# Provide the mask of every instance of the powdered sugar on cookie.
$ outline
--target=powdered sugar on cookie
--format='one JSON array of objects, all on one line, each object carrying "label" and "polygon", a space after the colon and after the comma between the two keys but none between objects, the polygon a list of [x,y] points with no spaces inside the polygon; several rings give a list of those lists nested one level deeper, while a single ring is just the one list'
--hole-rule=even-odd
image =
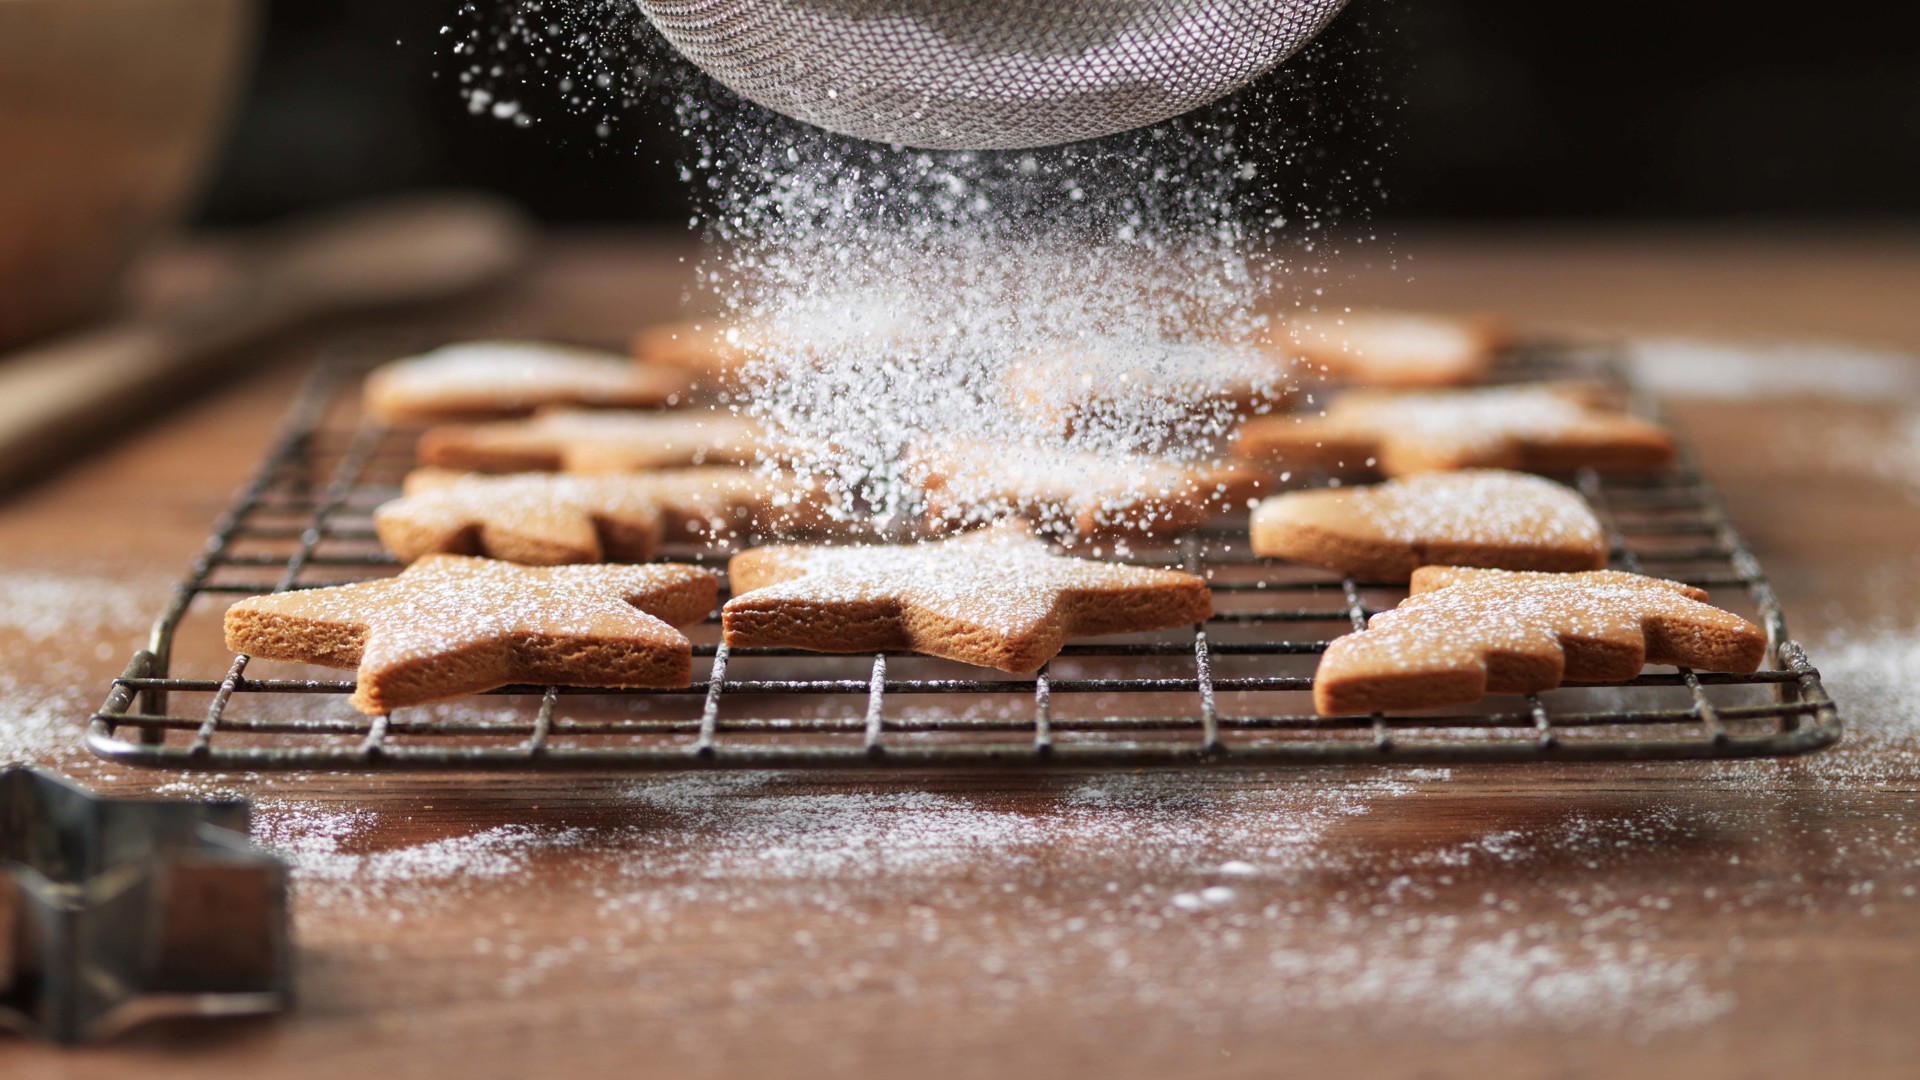
[{"label": "powdered sugar on cookie", "polygon": [[783,513],[797,512],[802,496],[795,488],[738,467],[707,466],[598,477],[543,473],[488,476],[433,469],[417,470],[407,477],[404,496],[376,509],[374,524],[386,549],[405,561],[431,553],[482,554],[519,563],[545,565],[609,560],[641,562],[653,558],[662,540],[695,538],[728,539],[757,524],[773,525]]},{"label": "powdered sugar on cookie", "polygon": [[1578,492],[1543,478],[1499,470],[1466,470],[1461,472],[1424,474],[1375,485],[1288,493],[1265,500],[1253,513],[1249,529],[1254,553],[1309,563],[1374,581],[1404,581],[1419,566],[1433,564],[1476,566],[1521,570],[1592,570],[1606,565],[1607,544],[1602,526]]},{"label": "powdered sugar on cookie", "polygon": [[1129,346],[1110,344],[1095,349],[1063,342],[1048,352],[1017,361],[1008,371],[1007,384],[1013,405],[1045,435],[1065,436],[1084,431],[1101,433],[1095,442],[1115,451],[1167,452],[1183,432],[1179,429],[1159,429],[1130,420],[1127,413],[1156,408],[1187,418],[1182,427],[1189,440],[1193,432],[1223,433],[1236,418],[1270,412],[1288,402],[1296,389],[1291,364],[1279,363],[1259,349],[1220,343],[1153,343]]},{"label": "powdered sugar on cookie", "polygon": [[1002,526],[948,540],[911,545],[781,546],[754,549],[733,557],[728,570],[737,594],[723,609],[728,644],[735,647],[791,646],[838,653],[903,648],[1016,672],[1032,672],[1057,653],[1068,636],[1159,629],[1200,621],[1211,615],[1211,596],[1203,580],[1188,574],[1061,556],[1018,526]]},{"label": "powdered sugar on cookie", "polygon": [[1453,386],[1477,381],[1488,373],[1511,334],[1498,320],[1379,311],[1292,316],[1281,325],[1275,347],[1295,351],[1320,369],[1338,379],[1364,385],[1387,387]]},{"label": "powdered sugar on cookie", "polygon": [[1583,548],[1604,553],[1604,531],[1584,499],[1570,488],[1538,477],[1495,470],[1470,470],[1459,473],[1422,475],[1375,488],[1342,489],[1363,504],[1363,512],[1388,538],[1412,544],[1440,533],[1470,543],[1496,544],[1532,541],[1546,546]]},{"label": "powdered sugar on cookie", "polygon": [[353,706],[371,714],[478,692],[518,681],[570,685],[656,687],[685,686],[690,679],[691,645],[674,627],[702,618],[717,600],[717,579],[708,571],[684,565],[522,567],[500,561],[430,554],[393,579],[254,597],[235,604],[226,614],[226,645],[232,650],[266,658],[360,669]]},{"label": "powdered sugar on cookie", "polygon": [[912,464],[927,489],[929,523],[939,529],[977,525],[1012,517],[1026,518],[1046,533],[1080,537],[1166,534],[1197,528],[1215,511],[1243,505],[1271,482],[1263,472],[1242,463],[1190,465],[1147,455],[1050,454],[1041,445],[954,442],[915,456]]},{"label": "powdered sugar on cookie", "polygon": [[1236,435],[1236,452],[1248,458],[1296,467],[1310,466],[1346,472],[1373,470],[1392,476],[1475,467],[1517,468],[1550,471],[1583,467],[1622,469],[1659,467],[1673,456],[1673,438],[1663,427],[1607,406],[1599,388],[1580,383],[1551,383],[1464,390],[1407,393],[1355,392],[1338,397],[1321,418],[1267,417],[1248,422]]},{"label": "powdered sugar on cookie", "polygon": [[1676,582],[1616,571],[1559,574],[1428,566],[1414,573],[1411,597],[1392,610],[1373,616],[1365,630],[1336,639],[1323,656],[1313,682],[1316,709],[1327,715],[1472,703],[1487,693],[1529,693],[1555,688],[1565,679],[1606,682],[1630,680],[1649,662],[1718,671],[1750,672],[1758,667],[1767,649],[1765,633],[1739,616],[1707,604],[1705,592]]},{"label": "powdered sugar on cookie", "polygon": [[562,404],[608,407],[654,407],[678,403],[690,387],[686,375],[672,369],[634,363],[624,357],[596,350],[535,342],[485,341],[450,345],[416,357],[387,364],[368,377],[364,396],[369,410],[382,419],[395,422],[524,414],[542,406]]},{"label": "powdered sugar on cookie", "polygon": [[757,459],[762,437],[759,425],[722,411],[694,411],[667,413],[554,409],[523,420],[471,425],[447,425],[430,429],[421,438],[417,452],[421,464],[488,472],[550,471],[613,472],[715,463],[746,464]]}]

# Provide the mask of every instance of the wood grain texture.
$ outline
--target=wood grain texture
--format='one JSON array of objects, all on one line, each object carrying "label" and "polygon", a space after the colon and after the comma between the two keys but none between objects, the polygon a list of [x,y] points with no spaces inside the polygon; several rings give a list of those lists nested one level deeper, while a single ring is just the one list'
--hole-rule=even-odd
[{"label": "wood grain texture", "polygon": [[[288,777],[220,782],[257,800],[263,824],[336,812],[363,820],[335,855],[375,856],[509,828],[567,843],[518,846],[506,873],[468,864],[457,879],[370,890],[312,873],[296,890],[300,1007],[277,1021],[151,1028],[111,1047],[62,1052],[0,1038],[0,1073],[25,1079],[132,1076],[864,1075],[944,1077],[1603,1076],[1911,1075],[1920,1047],[1920,848],[1913,753],[1875,753],[1877,717],[1842,698],[1855,734],[1834,756],[1772,763],[1208,773],[1179,780],[1177,801],[1144,776],[769,777],[667,797],[631,778]],[[1350,295],[1442,309],[1508,311],[1526,322],[1673,332],[1821,335],[1920,349],[1920,247],[1897,235],[1536,233],[1402,236],[1413,271],[1356,267]],[[0,578],[117,581],[142,612],[62,651],[92,704],[270,434],[313,337],[260,357],[261,373],[0,507]],[[1776,581],[1795,633],[1815,641],[1845,616],[1912,612],[1918,507],[1899,487],[1766,444],[1769,431],[1805,440],[1888,423],[1886,406],[1675,403],[1674,412]],[[686,276],[680,244],[587,235],[555,241],[539,269],[508,298],[436,313],[421,333],[505,333],[621,341],[640,321],[674,312]],[[1506,973],[1532,948],[1568,980],[1516,1005],[1472,972],[1475,949]],[[177,778],[127,772],[61,749],[40,755],[107,791],[149,792]],[[0,648],[0,673],[22,688],[47,677],[46,648]],[[1342,964],[1375,965],[1383,985],[1340,975]],[[1630,999],[1603,1010],[1611,973]],[[870,875],[826,859],[844,848]],[[1219,869],[1244,857],[1255,874]]]}]

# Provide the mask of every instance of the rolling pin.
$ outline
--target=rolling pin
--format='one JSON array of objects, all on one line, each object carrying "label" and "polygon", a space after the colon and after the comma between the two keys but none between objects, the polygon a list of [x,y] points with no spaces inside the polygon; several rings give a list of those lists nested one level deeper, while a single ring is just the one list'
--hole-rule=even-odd
[{"label": "rolling pin", "polygon": [[495,199],[466,195],[441,195],[379,202],[345,209],[288,229],[254,248],[239,273],[211,296],[180,308],[85,331],[0,357],[0,490],[10,490],[105,442],[109,426],[167,400],[245,346],[319,317],[448,298],[500,279],[522,261],[529,247],[529,229],[517,211]]}]

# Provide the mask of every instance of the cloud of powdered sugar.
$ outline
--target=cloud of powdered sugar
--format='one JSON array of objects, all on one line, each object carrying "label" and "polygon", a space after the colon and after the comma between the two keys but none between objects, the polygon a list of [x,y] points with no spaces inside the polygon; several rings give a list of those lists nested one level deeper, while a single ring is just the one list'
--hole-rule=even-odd
[{"label": "cloud of powdered sugar", "polygon": [[[1009,474],[1072,453],[1152,453],[1200,463],[1217,457],[1219,440],[1239,417],[1287,404],[1295,372],[1260,345],[1272,310],[1319,304],[1328,283],[1330,256],[1365,233],[1352,227],[1379,201],[1379,163],[1388,135],[1375,53],[1384,38],[1356,16],[1267,78],[1220,105],[1162,124],[1089,142],[1023,151],[929,152],[834,136],[740,100],[677,58],[624,0],[558,0],[497,13],[469,7],[452,34],[461,92],[474,112],[537,127],[554,108],[592,117],[610,146],[638,133],[642,154],[674,141],[711,253],[701,264],[699,306],[718,307],[753,355],[747,389],[732,404],[768,422],[795,471],[826,484],[839,511],[898,520],[922,509],[916,455],[963,445],[977,467]],[[627,117],[668,103],[677,131],[640,133]]]}]

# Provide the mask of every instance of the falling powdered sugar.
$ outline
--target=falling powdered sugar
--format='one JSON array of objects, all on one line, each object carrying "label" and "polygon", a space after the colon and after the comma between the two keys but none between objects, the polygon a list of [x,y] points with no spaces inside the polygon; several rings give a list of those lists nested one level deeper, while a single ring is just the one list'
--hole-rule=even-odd
[{"label": "falling powdered sugar", "polygon": [[686,176],[708,175],[713,203],[703,219],[723,245],[702,283],[716,294],[752,352],[743,404],[796,448],[789,467],[827,487],[841,513],[895,520],[920,513],[922,495],[905,465],[918,450],[960,439],[989,447],[991,465],[1016,476],[1031,460],[1075,452],[1150,453],[1195,463],[1217,460],[1216,441],[1244,414],[1269,410],[1292,394],[1289,359],[1258,347],[1268,320],[1257,309],[1293,264],[1277,255],[1275,238],[1248,233],[1236,187],[1244,179],[1227,127],[1163,126],[1107,143],[1005,153],[939,153],[881,148],[774,121],[721,127],[705,105],[689,104],[684,119],[703,151]]}]

